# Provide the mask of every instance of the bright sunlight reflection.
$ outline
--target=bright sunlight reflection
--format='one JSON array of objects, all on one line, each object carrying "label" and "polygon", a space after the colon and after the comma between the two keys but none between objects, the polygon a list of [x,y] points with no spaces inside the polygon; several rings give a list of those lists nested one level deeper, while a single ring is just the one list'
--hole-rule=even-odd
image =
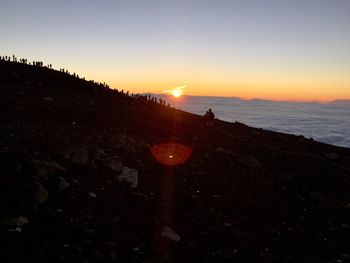
[{"label": "bright sunlight reflection", "polygon": [[186,85],[182,85],[182,86],[177,87],[167,90],[163,91],[166,93],[170,94],[176,98],[178,98],[183,94],[184,90],[185,87],[186,89]]}]

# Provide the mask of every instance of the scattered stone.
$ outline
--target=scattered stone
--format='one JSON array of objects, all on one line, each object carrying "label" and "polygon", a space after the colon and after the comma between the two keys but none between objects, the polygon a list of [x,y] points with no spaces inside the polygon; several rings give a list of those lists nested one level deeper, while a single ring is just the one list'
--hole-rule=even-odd
[{"label": "scattered stone", "polygon": [[111,248],[116,248],[118,246],[116,242],[112,242],[108,241],[104,243],[106,247]]},{"label": "scattered stone", "polygon": [[93,198],[96,198],[96,194],[92,192],[91,191],[88,195]]},{"label": "scattered stone", "polygon": [[322,202],[324,201],[324,198],[322,194],[317,192],[311,192],[309,193],[311,198],[312,199],[315,201]]},{"label": "scattered stone", "polygon": [[44,100],[52,102],[53,100],[53,98],[51,97],[45,97]]},{"label": "scattered stone", "polygon": [[105,152],[101,149],[94,149],[90,151],[89,156],[89,160],[91,165],[96,168],[99,163],[102,159],[102,157],[104,153]]},{"label": "scattered stone", "polygon": [[75,179],[72,179],[72,183],[73,183],[77,185],[81,184],[80,183],[79,180]]},{"label": "scattered stone", "polygon": [[19,227],[15,227],[17,228],[11,228],[7,230],[10,232],[14,232],[19,233],[23,230]]},{"label": "scattered stone", "polygon": [[215,253],[214,253],[216,260],[215,262],[233,262],[234,255],[238,252],[234,252],[237,250],[234,250],[232,251],[227,249],[221,248]]},{"label": "scattered stone", "polygon": [[325,155],[327,158],[334,160],[338,160],[339,159],[339,155],[337,153],[331,152],[333,153],[329,153]]},{"label": "scattered stone", "polygon": [[261,164],[255,157],[251,156],[247,156],[247,157],[241,160],[244,164],[251,168],[256,169],[260,169],[262,165]]},{"label": "scattered stone", "polygon": [[232,227],[232,224],[228,222],[226,222],[225,224],[224,222],[224,227],[225,227],[229,228]]},{"label": "scattered stone", "polygon": [[29,223],[29,221],[26,217],[22,216],[18,216],[18,217],[3,219],[1,222],[1,224],[9,226],[15,226],[20,227],[24,226],[24,225]]},{"label": "scattered stone", "polygon": [[138,247],[134,247],[133,250],[135,252],[139,252],[140,250],[140,248]]},{"label": "scattered stone", "polygon": [[116,260],[117,258],[117,257],[116,253],[112,252],[111,254],[110,252],[109,258],[112,260]]},{"label": "scattered stone", "polygon": [[115,135],[114,138],[119,142],[123,144],[125,143],[127,137],[126,136],[126,135],[121,134],[119,135]]},{"label": "scattered stone", "polygon": [[181,238],[180,237],[174,230],[169,227],[164,227],[161,233],[161,236],[164,237],[165,237],[173,241],[178,242],[179,242]]},{"label": "scattered stone", "polygon": [[86,228],[86,233],[89,234],[93,234],[97,231],[94,229],[88,228],[87,230]]},{"label": "scattered stone", "polygon": [[89,162],[89,153],[86,149],[82,148],[72,148],[65,152],[64,158],[69,160],[76,164],[87,165]]},{"label": "scattered stone", "polygon": [[106,167],[108,167],[116,171],[117,172],[119,172],[123,170],[123,166],[122,161],[118,156],[113,156],[108,158],[104,160],[103,161],[103,165]]},{"label": "scattered stone", "polygon": [[54,178],[52,184],[56,191],[59,192],[63,191],[69,187],[69,183],[64,180],[66,179],[62,178],[64,177],[58,176]]},{"label": "scattered stone", "polygon": [[37,176],[39,180],[48,180],[52,178],[55,175],[60,172],[66,172],[67,170],[62,166],[53,161],[50,162],[46,161],[32,160],[30,164],[29,165],[33,167],[35,169],[36,175]]},{"label": "scattered stone", "polygon": [[39,204],[41,204],[45,203],[49,196],[49,193],[43,185],[39,183],[37,183],[37,192],[34,197],[35,198],[34,201]]},{"label": "scattered stone", "polygon": [[89,256],[89,260],[91,260],[93,262],[101,262],[103,260],[103,256],[101,252],[99,250],[95,249],[91,251],[90,250]]},{"label": "scattered stone", "polygon": [[122,174],[118,176],[118,182],[120,183],[125,182],[130,183],[132,188],[136,188],[138,185],[138,173],[136,169],[131,168],[127,167],[123,167]]}]

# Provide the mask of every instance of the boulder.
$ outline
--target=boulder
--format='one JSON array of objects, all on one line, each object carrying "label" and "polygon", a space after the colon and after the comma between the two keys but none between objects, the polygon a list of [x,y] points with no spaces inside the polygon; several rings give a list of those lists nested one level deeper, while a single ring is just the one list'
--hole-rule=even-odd
[{"label": "boulder", "polygon": [[62,178],[64,177],[59,176],[55,177],[52,181],[52,183],[51,183],[53,188],[58,192],[60,192],[68,188],[69,187],[69,183],[64,180],[66,179]]},{"label": "boulder", "polygon": [[37,191],[34,196],[34,203],[37,204],[41,204],[45,203],[49,196],[49,192],[47,190],[42,184],[38,183],[36,183],[37,189]]},{"label": "boulder", "polygon": [[123,168],[122,160],[117,156],[111,156],[113,157],[109,157],[103,160],[103,166],[107,167],[117,172],[124,171]]},{"label": "boulder", "polygon": [[74,148],[70,149],[65,153],[64,158],[69,160],[74,163],[83,165],[87,165],[89,162],[89,153],[86,149],[78,147],[79,148]]},{"label": "boulder", "polygon": [[20,227],[24,226],[24,225],[29,223],[29,221],[26,217],[22,216],[18,216],[18,217],[11,218],[7,218],[2,220],[1,223],[3,225],[14,227]]},{"label": "boulder", "polygon": [[104,153],[105,152],[101,149],[92,149],[89,153],[89,157],[90,165],[96,168],[101,161]]},{"label": "boulder", "polygon": [[[61,172],[66,172],[67,170],[62,166],[53,161],[46,161],[32,160],[29,165],[30,167],[34,169],[35,174],[36,178],[40,181],[50,180],[53,176]],[[23,168],[24,170],[27,168]]]},{"label": "boulder", "polygon": [[51,97],[45,97],[44,100],[51,102],[53,101],[53,98]]},{"label": "boulder", "polygon": [[135,169],[127,167],[123,167],[123,169],[121,175],[118,176],[118,181],[119,183],[126,182],[131,184],[129,185],[133,188],[136,188],[138,185],[138,171]]},{"label": "boulder", "polygon": [[164,227],[161,233],[161,236],[164,237],[165,237],[175,242],[179,242],[181,238],[180,237],[172,228],[168,227]]}]

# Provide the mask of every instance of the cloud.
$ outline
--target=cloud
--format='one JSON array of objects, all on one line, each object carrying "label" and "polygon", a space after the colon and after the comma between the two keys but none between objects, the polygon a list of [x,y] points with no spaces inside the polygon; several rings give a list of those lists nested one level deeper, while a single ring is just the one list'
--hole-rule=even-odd
[{"label": "cloud", "polygon": [[254,127],[263,128],[276,131],[305,136],[326,143],[350,148],[350,101],[325,104],[315,103],[287,102],[280,102],[261,100],[242,100],[235,98],[211,97],[207,97],[187,96],[186,101],[178,104],[173,102],[175,107],[191,112],[203,115],[208,108],[212,108],[216,116],[221,119],[232,122],[238,121]]}]

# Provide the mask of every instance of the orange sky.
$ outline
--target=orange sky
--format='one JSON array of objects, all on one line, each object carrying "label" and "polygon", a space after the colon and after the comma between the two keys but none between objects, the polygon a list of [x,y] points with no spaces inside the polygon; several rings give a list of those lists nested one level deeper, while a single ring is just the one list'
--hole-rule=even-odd
[{"label": "orange sky", "polygon": [[53,1],[22,1],[4,0],[0,10],[0,35],[4,36],[0,42],[1,55],[11,55],[52,64],[55,69],[64,68],[93,80],[107,83],[114,88],[128,90],[133,93],[160,93],[171,88],[183,85],[187,86],[183,93],[190,95],[221,96],[282,100],[327,101],[337,99],[350,99],[350,0],[255,0],[239,1],[217,0],[213,1],[193,0],[101,1]]}]

